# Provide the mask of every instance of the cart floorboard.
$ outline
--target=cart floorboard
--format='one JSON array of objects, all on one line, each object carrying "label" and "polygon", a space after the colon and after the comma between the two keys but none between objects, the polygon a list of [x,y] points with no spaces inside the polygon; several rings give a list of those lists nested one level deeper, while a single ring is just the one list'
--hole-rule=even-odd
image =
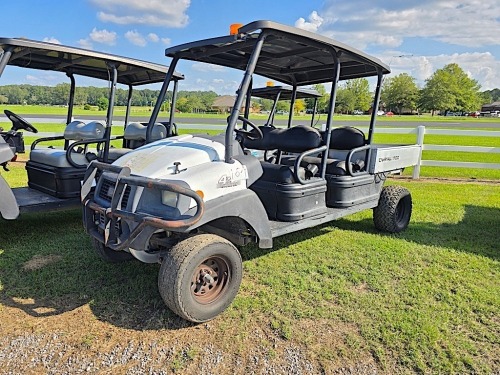
[{"label": "cart floorboard", "polygon": [[12,189],[21,213],[25,213],[45,211],[48,209],[53,210],[76,208],[81,207],[80,197],[72,198],[67,198],[61,199],[27,187],[21,187]]},{"label": "cart floorboard", "polygon": [[292,222],[275,221],[271,220],[269,222],[273,238],[297,231],[333,221],[360,211],[373,208],[377,206],[377,202],[370,201],[365,203],[345,208],[327,208],[327,211],[325,215]]}]

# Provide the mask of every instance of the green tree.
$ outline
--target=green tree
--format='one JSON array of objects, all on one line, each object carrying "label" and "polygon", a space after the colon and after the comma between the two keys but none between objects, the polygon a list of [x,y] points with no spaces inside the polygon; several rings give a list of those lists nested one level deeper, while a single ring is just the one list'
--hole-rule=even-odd
[{"label": "green tree", "polygon": [[109,101],[107,97],[101,96],[97,101],[97,105],[100,111],[101,110],[105,110],[107,109],[109,105]]},{"label": "green tree", "polygon": [[406,73],[403,73],[391,78],[387,78],[384,82],[381,94],[381,99],[387,108],[393,109],[397,109],[397,113],[400,114],[404,108],[412,110],[417,108],[419,90],[415,82],[415,79]]},{"label": "green tree", "polygon": [[372,95],[369,90],[369,83],[367,79],[363,78],[351,79],[342,84],[338,87],[336,99],[336,110],[339,112],[351,113],[355,110],[367,111],[370,108],[372,100]]},{"label": "green tree", "polygon": [[189,106],[188,100],[186,97],[182,97],[178,99],[176,104],[178,111],[186,113],[191,112],[191,108]]},{"label": "green tree", "polygon": [[261,98],[256,101],[259,103],[261,111],[270,111],[272,107],[273,103],[273,101],[269,99],[263,99]]},{"label": "green tree", "polygon": [[[317,84],[313,87],[321,96],[317,101],[317,110],[320,112],[324,112],[327,110],[329,102],[330,96],[326,91],[326,90],[323,84]],[[305,99],[306,108],[312,110],[314,105],[314,99],[308,98],[310,99]]]},{"label": "green tree", "polygon": [[62,83],[57,85],[53,88],[52,99],[52,103],[50,104],[61,105],[67,105],[68,103],[70,88],[70,84],[66,83]]},{"label": "green tree", "polygon": [[481,101],[479,93],[480,85],[474,80],[468,77],[458,64],[453,63],[447,65],[441,69],[436,70],[432,76],[426,81],[426,85],[421,92],[420,100],[420,104],[424,109],[431,110],[433,114],[435,110],[454,111],[460,111],[467,112],[477,110]]}]

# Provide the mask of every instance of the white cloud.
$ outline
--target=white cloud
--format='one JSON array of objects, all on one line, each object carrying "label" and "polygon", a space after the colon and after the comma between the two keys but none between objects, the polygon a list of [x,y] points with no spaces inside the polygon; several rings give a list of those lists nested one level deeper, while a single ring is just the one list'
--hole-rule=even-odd
[{"label": "white cloud", "polygon": [[96,6],[102,10],[98,12],[98,17],[101,21],[127,25],[130,24],[143,24],[151,26],[162,26],[179,28],[187,25],[189,18],[186,13],[190,5],[190,0],[171,0],[167,1],[161,0],[91,0]]},{"label": "white cloud", "polygon": [[91,50],[93,49],[93,45],[91,41],[87,38],[85,39],[81,39],[76,43],[82,48]]},{"label": "white cloud", "polygon": [[97,28],[93,28],[92,32],[89,35],[90,39],[95,42],[110,45],[114,45],[116,42],[117,36],[116,32],[112,32],[105,29],[101,30],[97,30]]},{"label": "white cloud", "polygon": [[[50,86],[54,86],[59,83],[63,82],[67,82],[67,77],[62,73],[56,73],[47,71],[43,71],[36,75],[26,75],[24,79],[26,83],[33,85]],[[20,82],[23,83],[25,82]]]},{"label": "white cloud", "polygon": [[424,85],[426,80],[438,69],[442,68],[446,65],[452,63],[456,63],[472,78],[478,81],[481,85],[481,91],[494,89],[499,87],[500,77],[500,60],[496,59],[492,54],[488,52],[483,53],[476,52],[466,53],[443,54],[432,56],[414,56],[392,57],[386,56],[381,58],[385,61],[391,62],[391,77],[399,74],[405,72],[416,78],[420,86]]},{"label": "white cloud", "polygon": [[197,62],[197,63],[192,64],[192,69],[199,72],[222,72],[226,70],[226,68],[218,65],[209,64],[205,63],[201,63]]},{"label": "white cloud", "polygon": [[471,47],[494,45],[498,45],[498,35],[500,35],[500,22],[498,18],[500,11],[500,2],[496,0],[464,0],[424,0],[420,1],[410,0],[404,2],[381,0],[352,0],[348,2],[340,2],[336,0],[327,0],[323,10],[311,13],[308,23],[301,17],[296,22],[296,26],[312,31],[317,31],[323,34],[353,45],[362,49],[370,45],[378,45],[390,47],[400,46],[404,38],[417,37],[427,38],[446,43]]},{"label": "white cloud", "polygon": [[240,83],[239,81],[231,79],[221,79],[217,78],[208,80],[204,78],[195,78],[192,76],[188,76],[182,83],[183,90],[192,91],[213,91],[220,95],[235,95]]},{"label": "white cloud", "polygon": [[146,39],[136,30],[130,30],[125,33],[125,38],[130,42],[135,45],[142,47],[146,47],[147,43]]},{"label": "white cloud", "polygon": [[147,36],[147,37],[151,42],[155,42],[155,43],[159,41],[160,39],[157,34],[153,33],[149,33]]},{"label": "white cloud", "polygon": [[171,43],[171,39],[169,38],[161,38],[162,43],[165,45],[170,45]]},{"label": "white cloud", "polygon": [[[421,85],[436,70],[451,62],[456,62],[473,78],[481,84],[483,90],[499,87],[500,79],[500,17],[500,2],[496,0],[354,0],[347,1],[334,0],[325,0],[322,9],[312,12],[307,19],[299,18],[294,24],[307,30],[314,31],[360,49],[368,50],[390,65],[394,74],[405,72],[413,75]],[[394,58],[395,56],[412,54],[412,57]],[[396,51],[404,47],[405,51]]]},{"label": "white cloud", "polygon": [[46,42],[56,44],[61,44],[61,42],[57,39],[53,37],[45,37],[44,39],[43,37],[43,42]]},{"label": "white cloud", "polygon": [[307,22],[304,18],[300,18],[295,22],[295,26],[302,29],[313,32],[316,32],[323,22],[323,18],[319,16],[317,12],[313,11],[309,16],[308,18],[309,22]]}]

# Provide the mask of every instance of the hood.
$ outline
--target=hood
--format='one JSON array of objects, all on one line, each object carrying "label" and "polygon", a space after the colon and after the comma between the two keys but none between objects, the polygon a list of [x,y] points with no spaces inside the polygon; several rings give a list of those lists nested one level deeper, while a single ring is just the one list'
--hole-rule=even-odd
[{"label": "hood", "polygon": [[116,160],[113,164],[122,167],[126,166],[130,168],[132,174],[152,178],[164,178],[169,175],[175,174],[176,171],[206,163],[224,160],[224,145],[218,142],[203,138],[190,135],[183,135],[160,140],[146,145],[136,149],[128,153]]}]

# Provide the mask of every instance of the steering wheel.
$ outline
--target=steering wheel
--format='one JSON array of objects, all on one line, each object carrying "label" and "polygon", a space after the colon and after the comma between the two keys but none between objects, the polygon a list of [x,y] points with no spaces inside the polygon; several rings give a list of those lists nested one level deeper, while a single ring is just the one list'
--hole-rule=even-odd
[{"label": "steering wheel", "polygon": [[[260,128],[256,125],[246,118],[242,116],[238,116],[238,120],[243,122],[244,123],[249,125],[255,132],[248,131],[243,129],[233,129],[236,133],[244,138],[251,140],[259,140],[263,138],[263,134]],[[228,116],[228,120],[229,122],[229,118]]]},{"label": "steering wheel", "polygon": [[23,129],[33,133],[38,133],[38,130],[31,124],[27,121],[21,117],[8,110],[4,110],[4,112],[8,119],[12,122],[13,126],[13,129],[16,131],[20,129]]}]

